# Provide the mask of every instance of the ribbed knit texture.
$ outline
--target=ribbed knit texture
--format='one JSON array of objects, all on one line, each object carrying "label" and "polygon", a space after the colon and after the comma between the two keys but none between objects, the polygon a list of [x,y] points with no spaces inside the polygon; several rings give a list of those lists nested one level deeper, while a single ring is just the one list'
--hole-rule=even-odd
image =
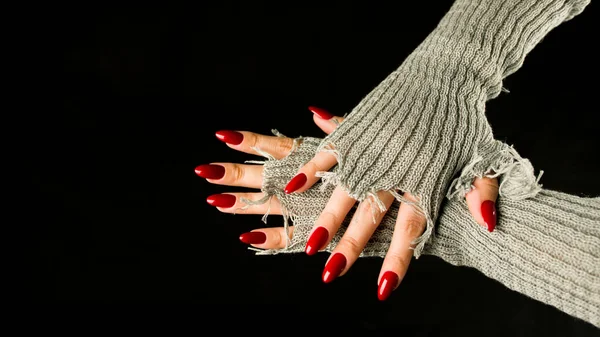
[{"label": "ribbed knit texture", "polygon": [[[502,174],[512,170],[515,162],[521,161],[522,175],[513,174],[512,182],[532,180],[522,174],[533,175],[529,164],[523,161],[508,147],[494,140],[491,128],[485,117],[485,102],[501,93],[503,78],[514,72],[521,66],[526,55],[550,30],[581,12],[590,0],[457,0],[432,33],[407,57],[405,61],[358,104],[341,125],[320,144],[319,151],[328,151],[334,154],[339,162],[337,172],[320,172],[324,182],[341,186],[354,198],[362,201],[382,190],[409,192],[418,200],[416,207],[427,219],[426,231],[416,241],[415,256],[419,256],[433,229],[442,200],[449,190],[451,195],[462,195],[469,190],[472,179],[476,176]],[[534,180],[531,185],[506,189],[518,194],[506,194],[506,198],[527,198],[540,189]],[[460,177],[452,181],[461,172]]]},{"label": "ribbed knit texture", "polygon": [[[600,198],[584,198],[547,190],[541,190],[534,196],[521,200],[500,197],[497,203],[498,223],[494,232],[490,233],[474,221],[463,198],[447,199],[441,210],[432,240],[425,247],[424,254],[435,255],[454,265],[472,267],[509,288],[542,302],[553,306],[566,313],[600,327]],[[292,154],[281,160],[272,159],[265,162],[263,190],[268,198],[275,196],[279,199],[287,216],[292,218],[294,227],[293,236],[287,248],[279,250],[261,250],[257,254],[294,253],[303,252],[310,232],[332,193],[334,186],[318,183],[303,194],[285,194],[282,189],[300,167],[314,156],[320,139],[305,138]],[[391,240],[399,205],[397,201],[390,208],[360,256],[385,256]],[[353,215],[353,210],[346,218],[341,228],[324,250],[330,252],[334,249],[344,233]]]}]

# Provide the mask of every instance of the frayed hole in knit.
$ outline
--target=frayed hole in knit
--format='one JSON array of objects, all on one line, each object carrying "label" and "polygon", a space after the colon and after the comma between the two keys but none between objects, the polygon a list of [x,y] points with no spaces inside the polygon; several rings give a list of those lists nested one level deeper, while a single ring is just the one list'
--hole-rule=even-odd
[{"label": "frayed hole in knit", "polygon": [[[434,223],[429,212],[425,211],[420,201],[421,198],[409,191],[417,200],[417,202],[411,201],[407,199],[397,192],[404,189],[400,185],[384,191],[391,193],[399,202],[413,206],[417,213],[426,219],[426,226],[423,233],[412,242],[414,253],[413,255],[418,259],[422,253],[426,244],[429,242],[431,237],[434,233]],[[336,172],[328,172],[318,171],[316,176],[321,178],[322,182],[321,189],[324,190],[327,186],[332,185],[341,187],[349,196],[356,200],[361,202],[365,200],[376,205],[380,211],[385,212],[386,208],[385,205],[378,196],[376,191],[368,191],[363,194],[351,193],[347,185],[339,176]],[[342,167],[344,162],[344,157],[335,147],[333,143],[322,144],[318,147],[317,152],[327,152],[334,155],[340,167]],[[372,221],[376,222],[376,217],[374,213]]]},{"label": "frayed hole in knit", "polygon": [[[511,199],[520,200],[533,197],[542,190],[542,185],[538,183],[544,171],[540,171],[536,178],[533,166],[529,160],[522,158],[512,146],[507,146],[501,150],[485,156],[478,155],[469,163],[463,169],[460,176],[452,181],[446,197],[450,199],[463,196],[475,187],[472,184],[474,179],[483,177],[494,178],[499,178],[500,182],[499,189],[499,195]],[[480,164],[485,162],[485,166]]]},{"label": "frayed hole in knit", "polygon": [[[252,247],[248,247],[248,249],[255,251],[257,255],[273,255],[290,250],[300,243],[298,242],[293,242],[293,238],[292,234],[290,227],[290,223],[294,223],[296,215],[290,212],[282,205],[280,205],[282,212],[284,232],[286,233],[286,247],[279,249],[260,249]],[[263,204],[269,202],[268,208],[265,214],[263,215],[262,220],[266,225],[267,221],[267,218],[270,213],[271,205],[272,198],[276,195],[272,194],[266,194],[264,197],[258,200],[251,200],[244,198],[242,198],[239,200],[247,205],[241,207],[245,209],[252,206],[257,205]]]},{"label": "frayed hole in knit", "polygon": [[[420,198],[416,196],[417,201],[412,201],[407,199],[396,191],[403,190],[399,187],[386,190],[386,191],[393,195],[395,199],[402,203],[408,204],[414,207],[417,213],[426,219],[426,226],[422,234],[412,242],[414,253],[413,255],[418,259],[422,253],[426,244],[430,241],[431,236],[434,234],[434,223],[429,213],[424,210],[420,202]],[[371,203],[372,215],[373,222],[376,222],[376,213],[378,209],[381,212],[386,212],[387,210],[384,203],[379,197],[377,193],[378,191],[369,191],[363,196],[350,193],[347,187],[336,172],[317,172],[316,176],[321,177],[322,181],[321,189],[324,190],[327,186],[332,185],[341,187],[351,197],[356,200],[361,202],[364,201]]]},{"label": "frayed hole in knit", "polygon": [[426,219],[426,225],[424,231],[420,236],[413,240],[412,245],[414,245],[413,250],[414,248],[414,256],[418,259],[422,253],[426,245],[434,234],[434,223],[429,213],[425,211],[421,205],[420,198],[415,196],[416,201],[409,200],[401,194],[396,191],[400,189],[387,191],[390,193],[400,202],[406,204],[411,205],[419,215]]},{"label": "frayed hole in knit", "polygon": [[[274,255],[285,252],[292,252],[300,242],[294,241],[290,226],[295,220],[296,215],[289,211],[284,205],[280,205],[282,212],[284,232],[286,233],[286,247],[279,249],[260,249],[252,247],[247,248],[256,252],[256,255]],[[268,187],[264,184],[267,182],[265,175],[266,170],[263,170],[262,179],[263,177],[263,185],[261,189],[264,194],[264,197],[258,200],[250,200],[246,198],[242,198],[239,200],[245,204],[242,208],[245,209],[254,205],[258,205],[270,202],[267,210],[261,219],[266,225],[268,217],[270,214],[272,198],[276,196],[274,191],[269,191]],[[266,158],[266,161],[245,161],[248,163],[264,164],[268,161],[278,160],[273,156],[257,147],[252,148],[259,154]],[[303,142],[303,138],[302,136],[293,139],[293,144],[289,154],[285,158],[295,153]],[[275,129],[271,129],[273,134],[278,137],[287,137]]]}]

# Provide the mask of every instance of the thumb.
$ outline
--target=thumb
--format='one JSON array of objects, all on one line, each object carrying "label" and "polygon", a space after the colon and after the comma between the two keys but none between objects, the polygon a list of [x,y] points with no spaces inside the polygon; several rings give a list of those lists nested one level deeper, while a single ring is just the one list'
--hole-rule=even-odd
[{"label": "thumb", "polygon": [[327,134],[331,134],[344,119],[343,117],[339,117],[335,116],[324,109],[315,106],[311,106],[308,108],[313,114],[313,119],[316,125]]},{"label": "thumb", "polygon": [[473,182],[474,188],[465,195],[467,205],[476,222],[485,227],[490,232],[492,232],[496,226],[497,218],[495,203],[498,196],[498,180],[495,178],[482,177],[484,178],[476,178]]}]

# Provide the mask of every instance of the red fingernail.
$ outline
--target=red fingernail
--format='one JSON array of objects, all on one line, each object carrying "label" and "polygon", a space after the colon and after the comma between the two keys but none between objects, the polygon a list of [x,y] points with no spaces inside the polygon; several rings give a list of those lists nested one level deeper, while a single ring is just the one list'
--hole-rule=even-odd
[{"label": "red fingernail", "polygon": [[200,165],[195,168],[195,173],[199,176],[203,178],[210,179],[220,179],[224,176],[225,172],[225,168],[220,165],[216,165],[208,164],[206,165]]},{"label": "red fingernail", "polygon": [[307,177],[304,173],[300,173],[293,177],[286,186],[284,190],[285,193],[288,194],[292,193],[302,187],[307,181]]},{"label": "red fingernail", "polygon": [[305,249],[306,254],[310,256],[316,254],[325,244],[329,238],[329,234],[328,230],[324,227],[317,227],[311,235],[307,242]]},{"label": "red fingernail", "polygon": [[212,206],[217,207],[229,208],[235,205],[236,201],[236,197],[235,195],[227,194],[213,194],[215,195],[210,195],[206,200],[208,204]]},{"label": "red fingernail", "polygon": [[335,253],[331,258],[326,265],[322,276],[323,282],[328,283],[332,282],[336,278],[339,276],[344,269],[346,265],[346,259],[344,255],[340,253]]},{"label": "red fingernail", "polygon": [[241,242],[245,243],[246,244],[262,244],[266,242],[266,234],[263,232],[257,231],[253,231],[255,232],[249,232],[241,234],[239,238]]},{"label": "red fingernail", "polygon": [[487,227],[489,232],[491,232],[495,229],[497,220],[496,208],[494,202],[490,200],[485,200],[481,205],[481,212],[485,223]]},{"label": "red fingernail", "polygon": [[221,130],[216,132],[216,137],[220,140],[228,144],[237,145],[239,145],[243,140],[243,134],[239,132],[227,130]]},{"label": "red fingernail", "polygon": [[391,294],[398,284],[399,278],[397,274],[391,271],[388,271],[383,274],[378,289],[378,297],[380,301],[386,300]]},{"label": "red fingernail", "polygon": [[327,111],[321,108],[315,107],[310,105],[308,109],[319,117],[325,120],[329,120],[333,118],[335,116],[333,115]]}]

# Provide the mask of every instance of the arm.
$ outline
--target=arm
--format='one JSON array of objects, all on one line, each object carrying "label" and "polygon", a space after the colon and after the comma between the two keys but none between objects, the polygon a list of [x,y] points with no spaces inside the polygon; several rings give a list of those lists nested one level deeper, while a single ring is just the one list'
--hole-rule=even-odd
[{"label": "arm", "polygon": [[[443,206],[437,223],[436,232],[429,244],[425,246],[424,253],[437,256],[454,265],[472,267],[509,288],[539,301],[553,306],[566,313],[600,327],[600,198],[584,198],[547,190],[542,190],[533,196],[524,200],[498,199],[499,222],[496,229],[492,234],[476,224],[470,214],[463,199],[448,200]],[[319,184],[302,194],[286,194],[282,191],[286,181],[295,174],[295,169],[314,155],[320,140],[313,138],[305,138],[300,146],[289,156],[281,160],[270,160],[265,163],[264,170],[263,192],[270,196],[276,196],[285,210],[284,214],[292,215],[294,226],[293,236],[288,247],[280,250],[263,250],[258,254],[293,253],[302,252],[313,224],[332,193],[333,187]],[[395,203],[388,211],[361,255],[384,257],[390,244],[399,203]],[[332,251],[340,240],[351,218],[351,213],[325,250]]]},{"label": "arm", "polygon": [[[364,98],[334,132],[323,140],[319,147],[319,152],[331,152],[337,160],[338,171],[322,173],[324,180],[341,187],[353,198],[362,201],[380,191],[401,191],[411,193],[418,201],[415,205],[426,218],[427,226],[422,236],[416,240],[415,256],[419,255],[433,230],[443,198],[450,188],[450,194],[463,196],[471,187],[472,180],[477,177],[498,175],[511,171],[519,156],[503,143],[496,141],[485,116],[485,102],[500,93],[503,79],[521,66],[526,55],[553,28],[579,14],[590,1],[583,0],[457,0],[435,29],[407,58],[401,65]],[[530,185],[512,193],[499,194],[501,197],[518,199],[540,190],[534,180]],[[514,179],[531,179],[521,176]]]}]

